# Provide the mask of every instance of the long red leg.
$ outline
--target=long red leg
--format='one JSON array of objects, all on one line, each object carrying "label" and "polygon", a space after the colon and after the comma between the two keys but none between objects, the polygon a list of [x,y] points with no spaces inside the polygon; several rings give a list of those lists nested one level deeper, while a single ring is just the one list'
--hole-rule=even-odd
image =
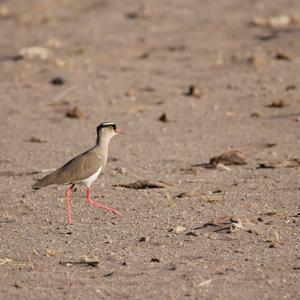
[{"label": "long red leg", "polygon": [[90,199],[90,188],[87,188],[86,195],[86,203],[95,207],[103,209],[112,213],[119,216],[122,216],[122,214],[116,210],[112,208],[108,207],[107,207],[96,202]]},{"label": "long red leg", "polygon": [[67,211],[68,223],[69,225],[72,224],[71,208],[70,201],[70,196],[72,189],[74,186],[74,184],[70,186],[66,192],[66,203]]}]

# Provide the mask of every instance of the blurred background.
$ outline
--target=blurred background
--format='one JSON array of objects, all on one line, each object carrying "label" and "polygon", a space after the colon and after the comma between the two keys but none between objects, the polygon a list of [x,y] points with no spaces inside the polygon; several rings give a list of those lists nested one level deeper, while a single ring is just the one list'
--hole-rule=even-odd
[{"label": "blurred background", "polygon": [[[0,295],[17,299],[21,294],[27,298],[75,297],[123,299],[182,299],[186,297],[193,299],[252,299],[259,296],[268,299],[296,299],[299,295],[299,195],[300,58],[300,2],[295,0],[211,1],[207,0],[123,1],[93,0],[80,1],[70,0],[0,0],[0,177],[1,211],[0,216],[2,274]],[[94,186],[92,194],[125,213],[121,221],[85,207],[81,190],[74,195],[75,227],[71,230],[65,227],[64,187],[51,187],[33,194],[30,187],[35,180],[95,144],[97,125],[104,121],[115,121],[128,135],[115,138],[110,146],[110,160],[105,173]],[[237,236],[200,233],[191,230],[206,222],[218,223],[219,218],[229,220],[234,216],[244,217],[251,226],[252,234],[242,230]],[[121,189],[112,186],[133,182],[142,179],[166,182],[165,188],[149,190]],[[98,268],[66,267],[58,262],[78,261],[83,258],[100,262]],[[237,151],[238,166],[229,158],[217,161],[211,158],[228,151]],[[268,247],[274,244],[273,253]],[[138,242],[144,237],[147,242]]]}]

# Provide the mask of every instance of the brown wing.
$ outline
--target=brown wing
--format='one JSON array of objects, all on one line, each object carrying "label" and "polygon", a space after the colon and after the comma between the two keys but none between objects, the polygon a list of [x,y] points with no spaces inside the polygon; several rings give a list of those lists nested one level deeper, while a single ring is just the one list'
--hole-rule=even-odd
[{"label": "brown wing", "polygon": [[102,160],[98,152],[93,148],[88,151],[74,158],[68,162],[60,168],[52,173],[51,173],[40,180],[35,184],[33,186],[34,189],[38,189],[45,186],[52,184],[63,184],[75,182],[86,179],[94,174],[98,171],[102,164]]}]

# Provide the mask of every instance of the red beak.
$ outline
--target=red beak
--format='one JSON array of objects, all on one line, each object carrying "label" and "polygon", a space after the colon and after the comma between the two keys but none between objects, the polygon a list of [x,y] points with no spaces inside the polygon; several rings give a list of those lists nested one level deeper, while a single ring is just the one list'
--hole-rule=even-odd
[{"label": "red beak", "polygon": [[124,134],[122,135],[126,134],[121,130],[117,128],[115,131],[115,132],[119,134]]}]

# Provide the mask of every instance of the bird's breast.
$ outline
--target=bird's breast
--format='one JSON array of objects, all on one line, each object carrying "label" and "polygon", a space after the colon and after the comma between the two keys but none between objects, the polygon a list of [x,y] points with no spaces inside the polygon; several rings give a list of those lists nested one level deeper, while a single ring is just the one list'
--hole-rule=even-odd
[{"label": "bird's breast", "polygon": [[90,186],[93,182],[94,181],[96,180],[100,173],[102,169],[102,167],[101,165],[97,172],[92,175],[89,177],[85,179],[80,181],[80,183],[81,183],[87,187],[91,187]]}]

